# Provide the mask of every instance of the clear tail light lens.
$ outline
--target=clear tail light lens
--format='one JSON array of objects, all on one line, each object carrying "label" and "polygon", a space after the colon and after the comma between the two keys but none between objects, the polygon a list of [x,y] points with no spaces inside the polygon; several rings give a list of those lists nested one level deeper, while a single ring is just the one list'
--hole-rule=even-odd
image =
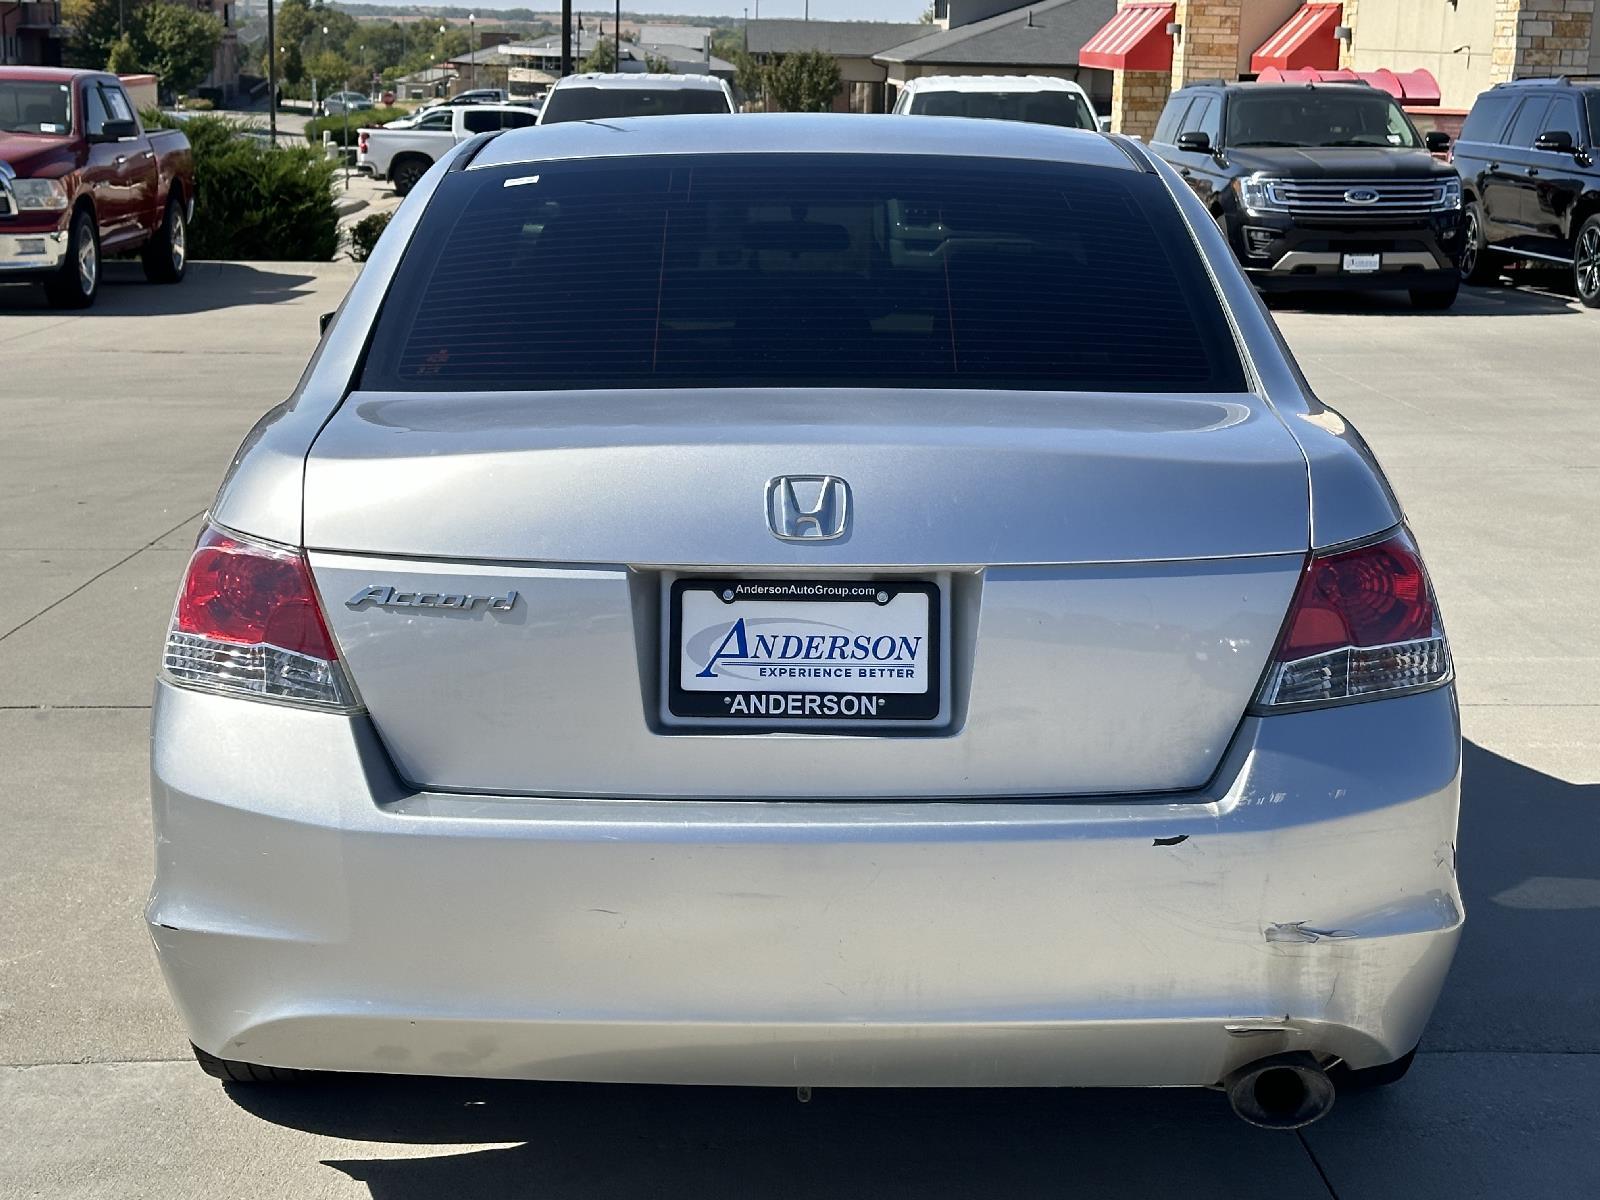
[{"label": "clear tail light lens", "polygon": [[306,560],[300,552],[247,540],[208,526],[192,554],[181,588],[166,643],[163,666],[170,681],[208,691],[344,710],[357,706],[323,617]]},{"label": "clear tail light lens", "polygon": [[1403,531],[1383,541],[1354,549],[1312,556],[1299,583],[1286,625],[1257,699],[1259,709],[1281,709],[1355,701],[1441,686],[1452,678],[1451,659],[1426,570],[1411,540]]}]

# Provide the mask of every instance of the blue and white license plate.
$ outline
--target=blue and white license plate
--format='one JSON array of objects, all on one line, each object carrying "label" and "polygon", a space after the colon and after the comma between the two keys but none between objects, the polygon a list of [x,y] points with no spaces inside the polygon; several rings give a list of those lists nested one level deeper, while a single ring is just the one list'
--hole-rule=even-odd
[{"label": "blue and white license plate", "polygon": [[941,714],[939,589],[927,581],[693,579],[677,579],[670,588],[667,708],[670,717],[832,725],[866,721],[936,721]]}]

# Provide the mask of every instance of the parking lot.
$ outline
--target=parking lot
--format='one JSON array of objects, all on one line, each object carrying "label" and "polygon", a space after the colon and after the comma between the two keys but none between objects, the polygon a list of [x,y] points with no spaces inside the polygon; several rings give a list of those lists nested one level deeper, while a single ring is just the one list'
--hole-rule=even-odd
[{"label": "parking lot", "polygon": [[1469,915],[1462,949],[1411,1076],[1389,1092],[1349,1097],[1303,1135],[1257,1132],[1233,1118],[1221,1096],[1203,1092],[818,1092],[807,1106],[787,1092],[358,1079],[288,1090],[225,1090],[193,1064],[139,919],[152,865],[146,769],[149,692],[177,578],[228,457],[256,417],[288,393],[317,341],[317,315],[338,305],[354,264],[199,264],[181,289],[145,287],[135,265],[112,264],[97,308],[81,314],[50,311],[34,289],[0,286],[0,759],[8,770],[0,804],[0,1197],[321,1197],[885,1196],[1547,1197],[1600,1195],[1600,937],[1600,620],[1600,486],[1599,315],[1544,287],[1470,290],[1450,313],[1415,314],[1402,296],[1321,301],[1277,316],[1315,389],[1360,426],[1391,476],[1430,564],[1456,654],[1466,747],[1459,867]]}]

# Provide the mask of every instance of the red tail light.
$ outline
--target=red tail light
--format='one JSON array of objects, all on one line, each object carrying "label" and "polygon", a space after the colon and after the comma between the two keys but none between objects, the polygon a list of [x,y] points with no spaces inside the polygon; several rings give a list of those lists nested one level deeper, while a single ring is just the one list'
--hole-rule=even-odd
[{"label": "red tail light", "polygon": [[242,539],[209,527],[197,543],[181,586],[167,642],[163,668],[173,682],[211,690],[324,706],[351,707],[351,694],[319,605],[309,568],[300,552]]},{"label": "red tail light", "polygon": [[1410,538],[1401,533],[1378,543],[1330,554],[1312,556],[1299,583],[1284,630],[1257,702],[1266,708],[1358,700],[1389,693],[1420,690],[1446,683],[1452,675],[1449,655],[1426,570]]}]

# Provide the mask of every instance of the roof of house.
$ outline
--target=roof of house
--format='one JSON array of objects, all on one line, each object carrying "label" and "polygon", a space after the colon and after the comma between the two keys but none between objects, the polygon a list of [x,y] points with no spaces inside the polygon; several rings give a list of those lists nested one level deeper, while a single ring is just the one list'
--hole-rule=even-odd
[{"label": "roof of house", "polygon": [[976,22],[889,47],[873,54],[876,62],[899,63],[1032,67],[1074,65],[1080,49],[1116,13],[1117,0],[1041,0]]},{"label": "roof of house", "polygon": [[791,19],[761,19],[749,21],[746,26],[747,48],[752,55],[781,55],[819,49],[837,57],[870,57],[883,50],[937,33],[937,26],[926,24],[904,24],[862,21],[810,21]]},{"label": "roof of house", "polygon": [[672,45],[698,50],[712,34],[711,27],[664,23],[645,23],[638,26],[638,41],[644,44]]}]

